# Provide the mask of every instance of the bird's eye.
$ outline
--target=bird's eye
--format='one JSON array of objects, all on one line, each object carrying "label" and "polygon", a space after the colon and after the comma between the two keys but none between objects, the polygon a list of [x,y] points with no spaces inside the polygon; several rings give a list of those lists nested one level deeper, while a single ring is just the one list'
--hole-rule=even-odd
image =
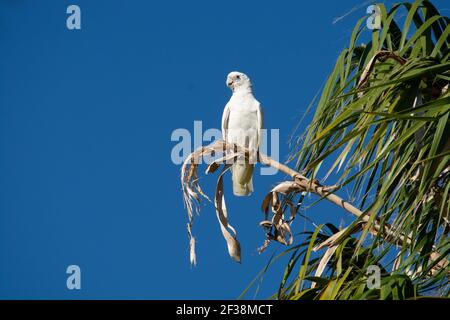
[{"label": "bird's eye", "polygon": [[240,75],[237,75],[236,78],[236,80],[240,80]]}]

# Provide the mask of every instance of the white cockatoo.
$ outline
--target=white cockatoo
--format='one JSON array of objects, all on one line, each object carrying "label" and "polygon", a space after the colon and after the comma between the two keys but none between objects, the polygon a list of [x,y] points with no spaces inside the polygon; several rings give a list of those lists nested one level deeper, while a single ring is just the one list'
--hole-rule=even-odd
[{"label": "white cockatoo", "polygon": [[[255,156],[258,149],[262,138],[261,131],[263,127],[263,115],[261,105],[255,98],[252,91],[252,85],[248,76],[243,73],[234,71],[228,74],[226,84],[232,91],[232,95],[224,110],[222,118],[222,134],[225,141],[245,147],[252,151]],[[231,168],[232,174],[233,193],[237,196],[249,196],[253,191],[252,177],[256,158],[253,157],[253,161],[246,161],[243,159],[238,159]]]}]

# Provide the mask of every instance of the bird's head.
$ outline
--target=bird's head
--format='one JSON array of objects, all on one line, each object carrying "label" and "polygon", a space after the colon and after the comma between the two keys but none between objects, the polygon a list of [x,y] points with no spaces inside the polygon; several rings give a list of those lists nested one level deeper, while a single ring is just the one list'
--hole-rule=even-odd
[{"label": "bird's head", "polygon": [[244,89],[245,90],[251,90],[252,85],[250,80],[247,75],[241,72],[234,71],[229,73],[227,77],[226,84],[233,92]]}]

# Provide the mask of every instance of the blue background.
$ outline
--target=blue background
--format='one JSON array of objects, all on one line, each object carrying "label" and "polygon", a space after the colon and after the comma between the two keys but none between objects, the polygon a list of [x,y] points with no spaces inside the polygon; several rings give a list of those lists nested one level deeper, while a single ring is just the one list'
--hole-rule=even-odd
[{"label": "blue background", "polygon": [[[280,252],[285,248],[274,243],[262,256],[255,251],[263,243],[264,235],[258,224],[263,218],[259,208],[263,196],[275,183],[283,180],[283,175],[255,177],[255,194],[248,198],[227,197],[231,222],[237,230],[243,251],[243,264],[236,264],[229,257],[211,204],[204,205],[194,227],[198,243],[198,267],[189,266],[185,211],[183,206],[179,178],[180,166],[172,163],[170,155],[175,143],[170,140],[173,129],[185,128],[192,132],[194,120],[202,120],[204,129],[219,128],[223,108],[231,94],[224,81],[227,73],[235,69],[247,73],[253,81],[256,98],[263,103],[266,128],[280,128],[280,160],[286,160],[289,152],[288,139],[305,110],[326,79],[341,49],[347,45],[354,22],[363,15],[369,2],[357,1],[146,1],[76,0],[82,11],[82,31],[69,31],[66,27],[66,8],[73,2],[63,1],[0,0],[0,298],[137,298],[144,299],[236,298],[275,252]],[[307,215],[316,222],[331,221],[338,225],[352,220],[345,212],[324,203],[307,211]],[[279,263],[267,276],[257,297],[264,298],[276,291],[282,270]],[[80,265],[82,273],[82,290],[66,289],[66,267],[72,264]],[[296,232],[313,229],[312,224],[299,219],[293,224]],[[215,177],[204,179],[206,192],[212,194]],[[356,6],[355,11],[334,25],[333,20]],[[433,1],[438,8],[443,9],[443,1]],[[307,120],[298,131],[304,130]]]}]

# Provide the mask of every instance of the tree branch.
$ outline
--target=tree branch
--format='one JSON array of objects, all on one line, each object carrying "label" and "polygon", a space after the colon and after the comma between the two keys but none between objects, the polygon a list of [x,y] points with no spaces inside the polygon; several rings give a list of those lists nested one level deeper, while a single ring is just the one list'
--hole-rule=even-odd
[{"label": "tree branch", "polygon": [[[217,140],[208,146],[199,148],[189,155],[183,164],[181,171],[181,178],[184,200],[188,213],[189,218],[188,231],[191,241],[191,261],[195,259],[195,251],[192,246],[195,241],[192,235],[192,227],[194,206],[194,202],[198,204],[202,195],[209,200],[202,191],[198,183],[197,170],[198,166],[202,161],[203,157],[213,155],[222,152],[225,156],[212,162],[208,167],[207,173],[216,171],[220,165],[226,163],[229,165],[228,160],[235,160],[239,157],[244,157],[248,160],[253,158],[250,157],[251,151],[238,145],[219,140]],[[264,154],[258,152],[256,157],[257,161],[264,165],[270,166],[290,176],[295,184],[294,188],[297,192],[304,191],[315,194],[337,205],[358,218],[364,223],[369,223],[370,219],[370,214],[362,211],[345,200],[333,193],[337,186],[324,186],[314,179],[309,179],[298,172],[283,164],[278,162]],[[384,239],[389,242],[396,245],[401,245],[406,242],[407,245],[411,245],[412,241],[409,237],[401,234],[396,234],[395,229],[390,225],[386,223],[382,225],[377,218],[369,228],[368,231],[374,235],[379,235]],[[441,260],[433,267],[433,272],[448,267],[449,261],[444,258],[440,259],[441,255],[435,250],[430,256],[430,260],[434,263],[439,259]],[[276,221],[280,220],[279,214]],[[216,210],[217,208],[217,198],[216,200]],[[223,192],[221,202],[223,199]]]}]

